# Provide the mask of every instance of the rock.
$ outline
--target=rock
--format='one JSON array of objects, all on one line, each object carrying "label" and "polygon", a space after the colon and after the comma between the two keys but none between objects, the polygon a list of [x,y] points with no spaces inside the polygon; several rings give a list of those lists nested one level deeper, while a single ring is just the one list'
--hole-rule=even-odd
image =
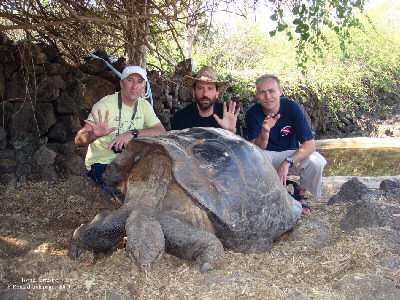
[{"label": "rock", "polygon": [[3,32],[0,32],[0,45],[4,45],[7,44],[7,43],[9,40],[8,36]]},{"label": "rock", "polygon": [[363,300],[395,300],[400,299],[400,290],[395,286],[393,282],[387,279],[377,276],[372,276],[368,278],[356,279],[345,279],[341,280],[332,287],[339,290],[342,294],[344,298],[342,299]]},{"label": "rock", "polygon": [[3,290],[0,290],[0,299],[5,300],[24,300],[31,299],[31,298],[27,292],[27,290],[21,289],[7,289]]},{"label": "rock", "polygon": [[387,204],[376,201],[370,200],[358,200],[353,206],[349,208],[346,214],[340,222],[340,226],[345,232],[350,232],[358,228],[377,227],[388,226],[396,230],[400,230],[400,225],[395,215],[400,213],[400,207],[397,205]]},{"label": "rock", "polygon": [[385,192],[385,197],[390,200],[393,201],[400,203],[400,182],[392,180],[386,179],[382,181],[380,185],[380,190],[384,192]]},{"label": "rock", "polygon": [[[25,81],[24,74],[21,72],[16,72],[12,74],[12,75],[6,83],[7,87],[5,97],[8,101],[12,101],[13,102],[17,101],[21,102],[25,100],[26,98],[26,89],[22,87],[26,86],[25,85]],[[8,66],[9,64],[5,65]]]},{"label": "rock", "polygon": [[95,103],[105,96],[113,93],[116,91],[116,87],[113,84],[106,80],[98,77],[94,77],[83,81],[84,85],[85,83],[86,90],[81,104],[83,108],[91,109]]},{"label": "rock", "polygon": [[58,63],[46,63],[45,66],[45,70],[47,74],[52,75],[61,75],[65,73],[66,71],[66,67]]},{"label": "rock", "polygon": [[9,123],[9,136],[14,137],[19,135],[23,135],[27,133],[36,133],[36,135],[41,135],[47,132],[50,127],[55,124],[57,120],[55,116],[53,107],[51,103],[38,103],[34,105],[30,103],[16,102],[13,108],[13,114]]},{"label": "rock", "polygon": [[40,148],[40,142],[38,138],[32,134],[24,134],[26,135],[17,136],[13,137],[10,141],[10,143],[13,147],[16,150],[20,150],[28,157],[32,155],[36,151]]},{"label": "rock", "polygon": [[78,175],[82,175],[87,173],[87,168],[86,170],[84,159],[72,152],[68,156],[64,156],[58,161],[59,166],[70,174]]},{"label": "rock", "polygon": [[65,127],[62,123],[58,122],[50,128],[49,129],[48,135],[49,139],[53,142],[58,142],[63,143],[61,142],[66,142],[66,139],[67,135]]},{"label": "rock", "polygon": [[88,60],[86,63],[79,65],[79,70],[85,73],[93,75],[109,70],[107,65],[103,60],[99,59],[91,58],[93,59]]},{"label": "rock", "polygon": [[38,166],[47,166],[52,165],[54,164],[57,153],[56,153],[50,149],[45,146],[42,146],[38,151],[37,150],[33,156]]},{"label": "rock", "polygon": [[191,93],[185,88],[183,88],[179,90],[179,100],[183,102],[192,102],[193,97]]},{"label": "rock", "polygon": [[392,180],[386,179],[380,183],[380,187],[379,187],[382,191],[389,192],[393,189],[399,189],[400,187],[400,182]]},{"label": "rock", "polygon": [[192,59],[189,58],[185,60],[178,63],[175,68],[174,75],[177,76],[183,76],[187,75],[191,76],[193,68],[192,63]]},{"label": "rock", "polygon": [[86,87],[84,83],[80,80],[79,79],[75,79],[70,81],[66,83],[67,92],[74,100],[80,108],[83,99],[86,92]]},{"label": "rock", "polygon": [[4,128],[0,126],[0,149],[5,149],[7,145],[7,134],[5,129]]},{"label": "rock", "polygon": [[377,200],[379,197],[378,193],[375,193],[364,184],[359,181],[355,176],[342,185],[339,192],[335,195],[334,195],[328,200],[327,205],[331,205],[338,202],[353,203],[361,199],[367,199],[369,198]]},{"label": "rock", "polygon": [[21,165],[25,163],[27,157],[26,156],[23,152],[23,151],[20,150],[16,150],[15,154],[15,158],[18,165]]},{"label": "rock", "polygon": [[167,131],[169,131],[171,128],[171,124],[170,122],[171,118],[171,114],[169,110],[165,109],[161,112],[163,113],[158,114],[158,116],[161,122]]},{"label": "rock", "polygon": [[107,291],[106,294],[106,300],[128,300],[128,298],[126,296],[122,294],[122,295],[112,291]]},{"label": "rock", "polygon": [[58,143],[49,143],[48,146],[49,148],[63,156],[68,156],[74,153],[75,153],[76,147],[73,143],[64,143],[66,144]]},{"label": "rock", "polygon": [[304,241],[306,245],[313,245],[317,247],[323,247],[329,245],[329,233],[325,223],[322,221],[314,221],[309,223],[301,225],[292,232],[290,239],[298,241]]},{"label": "rock", "polygon": [[5,186],[9,188],[15,188],[17,185],[17,181],[18,181],[16,176],[11,174],[6,173],[2,174],[0,171],[0,184]]},{"label": "rock", "polygon": [[16,160],[16,156],[15,151],[14,151],[10,149],[3,149],[5,150],[0,150],[0,170],[2,170],[7,173],[12,173],[16,171],[17,169],[18,164]]},{"label": "rock", "polygon": [[44,167],[40,169],[40,176],[41,180],[45,181],[54,182],[58,180],[59,178],[52,165],[45,165]]},{"label": "rock", "polygon": [[50,103],[38,103],[37,105],[35,114],[36,120],[33,124],[37,125],[37,126],[39,130],[39,134],[42,135],[46,133],[50,127],[56,123],[57,121],[54,111],[53,105]]},{"label": "rock", "polygon": [[108,81],[114,85],[114,86],[118,86],[119,84],[119,78],[116,73],[113,72],[115,71],[109,70],[96,74],[96,76],[100,77]]},{"label": "rock", "polygon": [[65,89],[65,83],[63,79],[60,75],[56,75],[54,76],[48,76],[39,82],[37,89],[37,98],[39,102],[52,102],[57,100],[60,95],[60,91],[61,89]]},{"label": "rock", "polygon": [[380,260],[380,265],[387,268],[392,269],[399,269],[400,267],[400,259],[396,258],[388,258],[381,261]]},{"label": "rock", "polygon": [[32,165],[30,164],[22,164],[24,165],[20,165],[20,167],[18,169],[17,174],[20,176],[24,176],[26,179],[26,177],[31,175],[32,173]]},{"label": "rock", "polygon": [[[69,135],[70,139],[68,141],[64,141],[62,142],[67,142],[72,141],[71,137],[73,138],[78,131],[82,128],[78,115],[72,114],[66,114],[68,115],[63,115],[58,118],[58,120],[64,127],[68,138]],[[70,135],[73,134],[73,136]]]},{"label": "rock", "polygon": [[59,52],[57,48],[51,45],[43,44],[41,44],[42,52],[46,55],[47,59],[50,63],[54,63],[61,62],[62,60]]}]

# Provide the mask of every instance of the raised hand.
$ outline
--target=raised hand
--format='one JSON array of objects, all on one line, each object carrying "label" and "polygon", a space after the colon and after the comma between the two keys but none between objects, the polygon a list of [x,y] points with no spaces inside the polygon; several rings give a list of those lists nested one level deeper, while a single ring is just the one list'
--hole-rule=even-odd
[{"label": "raised hand", "polygon": [[93,118],[93,121],[87,120],[83,121],[87,124],[92,128],[92,134],[97,138],[98,138],[109,135],[109,134],[114,131],[119,127],[115,127],[109,128],[108,126],[109,116],[109,112],[107,109],[104,121],[102,119],[102,113],[100,109],[98,111],[98,119],[96,116],[94,112],[92,110],[91,114]]},{"label": "raised hand", "polygon": [[271,115],[267,115],[267,116],[264,120],[262,124],[262,128],[264,131],[269,133],[270,129],[275,126],[276,123],[279,119],[280,118],[280,114],[277,114],[274,118],[272,113]]},{"label": "raised hand", "polygon": [[221,120],[215,113],[213,116],[221,128],[228,130],[234,133],[236,132],[236,128],[237,118],[239,114],[240,110],[239,106],[236,110],[236,102],[234,101],[230,101],[229,103],[228,110],[226,107],[226,102],[223,103],[223,116]]}]

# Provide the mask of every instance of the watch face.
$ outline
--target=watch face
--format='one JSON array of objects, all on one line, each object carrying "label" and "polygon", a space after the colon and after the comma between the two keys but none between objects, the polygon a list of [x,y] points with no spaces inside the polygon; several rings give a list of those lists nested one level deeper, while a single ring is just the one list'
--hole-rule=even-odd
[{"label": "watch face", "polygon": [[131,130],[131,132],[134,138],[137,138],[138,136],[138,130],[134,129],[135,130]]},{"label": "watch face", "polygon": [[290,168],[294,166],[293,165],[294,162],[292,158],[288,158],[284,159],[289,163],[290,163]]}]

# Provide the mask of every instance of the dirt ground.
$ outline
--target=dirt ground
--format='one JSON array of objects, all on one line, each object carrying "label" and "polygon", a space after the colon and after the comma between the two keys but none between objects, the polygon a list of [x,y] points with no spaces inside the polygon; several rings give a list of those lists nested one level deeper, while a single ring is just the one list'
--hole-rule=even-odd
[{"label": "dirt ground", "polygon": [[[75,261],[68,257],[69,242],[73,232],[80,224],[90,221],[100,210],[112,209],[116,206],[103,200],[89,205],[83,196],[69,196],[72,182],[66,179],[55,183],[41,182],[29,182],[14,189],[0,190],[1,201],[0,220],[0,295],[6,299],[204,299],[349,299],[349,295],[337,287],[338,282],[345,279],[364,278],[377,275],[393,282],[396,287],[400,288],[400,272],[398,268],[387,268],[380,263],[383,259],[400,259],[399,251],[382,235],[373,230],[362,229],[350,235],[340,230],[339,223],[347,208],[344,204],[326,205],[327,199],[339,190],[340,181],[328,180],[324,187],[324,196],[320,199],[311,198],[312,213],[301,217],[294,231],[275,242],[268,252],[261,254],[241,254],[226,250],[226,261],[223,268],[200,274],[193,263],[165,254],[150,272],[141,273],[125,254],[122,243],[109,255],[95,260],[92,253],[86,252]],[[321,227],[312,227],[316,224],[325,224]]]}]

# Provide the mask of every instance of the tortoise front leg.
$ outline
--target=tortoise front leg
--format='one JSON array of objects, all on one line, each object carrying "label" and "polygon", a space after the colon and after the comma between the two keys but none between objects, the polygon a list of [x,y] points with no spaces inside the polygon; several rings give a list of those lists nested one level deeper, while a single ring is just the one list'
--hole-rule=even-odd
[{"label": "tortoise front leg", "polygon": [[75,260],[86,250],[90,250],[96,252],[105,252],[122,240],[125,235],[125,223],[130,213],[130,210],[123,207],[111,212],[105,210],[96,215],[92,221],[77,228],[73,234],[70,246],[70,254]]},{"label": "tortoise front leg", "polygon": [[162,213],[157,218],[160,223],[165,236],[166,246],[166,251],[171,254],[187,260],[194,260],[198,269],[202,272],[218,267],[224,261],[224,250],[221,242],[215,235],[205,230],[197,228],[180,219],[171,213]]}]

